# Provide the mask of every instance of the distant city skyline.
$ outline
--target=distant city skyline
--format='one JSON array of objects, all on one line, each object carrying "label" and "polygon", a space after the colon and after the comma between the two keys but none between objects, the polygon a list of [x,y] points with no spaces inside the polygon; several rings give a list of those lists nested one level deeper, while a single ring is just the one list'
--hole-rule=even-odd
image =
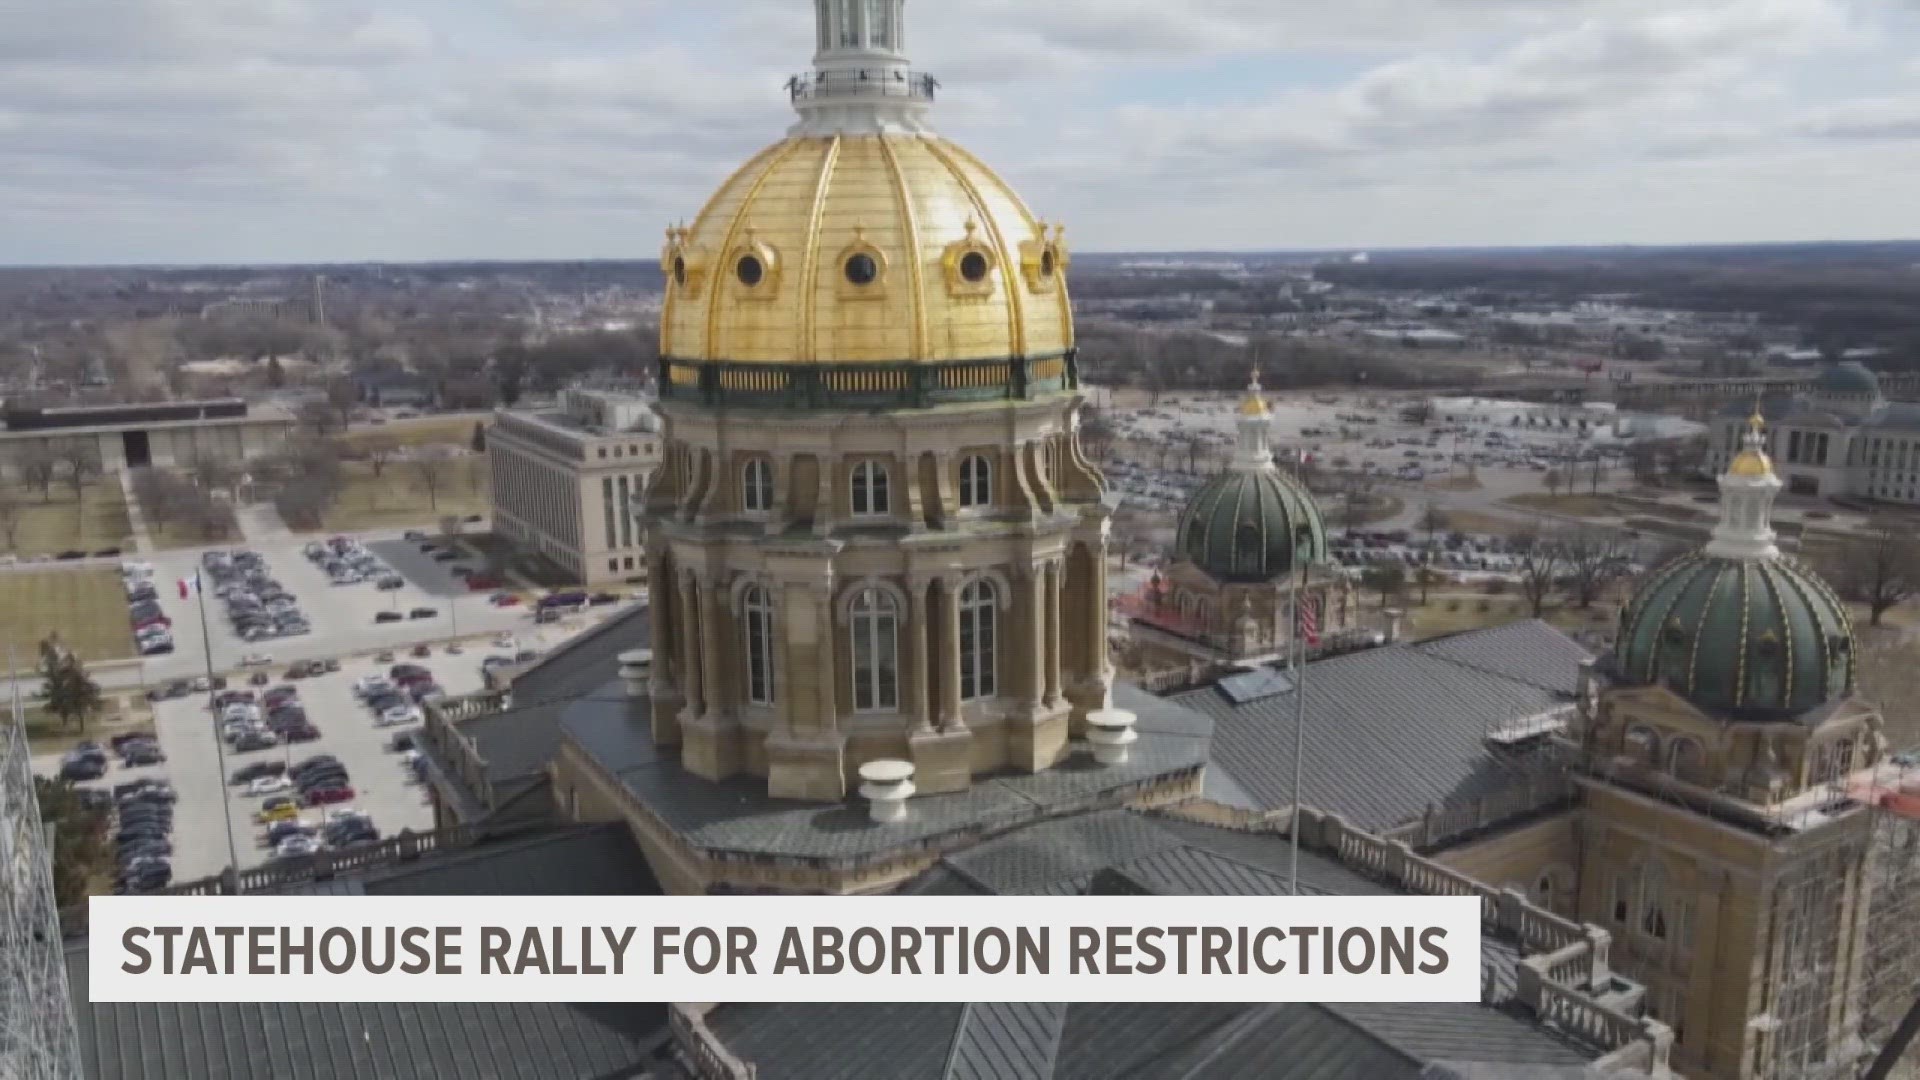
[{"label": "distant city skyline", "polygon": [[[932,123],[995,166],[1083,252],[1255,252],[1877,240],[1920,236],[1920,206],[1910,194],[1920,155],[1920,12],[1899,0],[1352,0],[1309,11],[1264,0],[1057,0],[1038,7],[1018,0],[909,1],[909,53],[944,82]],[[382,262],[653,258],[667,224],[692,217],[727,173],[791,122],[780,83],[809,64],[813,31],[809,0],[734,0],[719,10],[638,0],[278,0],[73,0],[21,21],[0,44],[0,265]]]}]

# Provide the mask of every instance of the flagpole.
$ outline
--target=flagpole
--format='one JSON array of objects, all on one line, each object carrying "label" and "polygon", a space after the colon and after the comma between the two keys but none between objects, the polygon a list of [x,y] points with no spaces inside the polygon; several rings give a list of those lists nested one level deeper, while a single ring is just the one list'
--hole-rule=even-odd
[{"label": "flagpole", "polygon": [[219,709],[215,703],[218,693],[211,654],[211,640],[201,570],[195,569],[190,581],[197,601],[200,623],[203,634],[203,654],[208,685],[207,703],[211,728],[215,743],[219,772],[218,783],[229,857],[229,869],[235,891],[238,892],[238,860],[231,813],[231,794],[224,739],[221,732]]},{"label": "flagpole", "polygon": [[1295,648],[1294,683],[1295,710],[1291,821],[1289,826],[1290,840],[1290,894],[1299,896],[1299,855],[1302,818],[1302,800],[1305,706],[1305,686],[1304,682],[1306,653],[1302,607],[1307,576],[1305,556],[1302,552],[1302,539],[1311,544],[1311,532],[1297,534],[1294,549],[1299,568],[1299,577],[1293,602]]}]

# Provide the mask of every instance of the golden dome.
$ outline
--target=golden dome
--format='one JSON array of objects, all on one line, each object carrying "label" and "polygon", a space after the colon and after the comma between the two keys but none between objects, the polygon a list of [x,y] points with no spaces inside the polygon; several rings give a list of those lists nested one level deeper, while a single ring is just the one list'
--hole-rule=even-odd
[{"label": "golden dome", "polygon": [[1073,327],[1065,274],[1069,261],[1061,230],[1035,219],[1011,187],[969,153],[947,140],[923,134],[841,134],[791,137],[761,151],[724,183],[689,227],[670,229],[661,260],[669,284],[661,329],[662,357],[692,361],[861,363],[1059,356],[1073,347]]}]

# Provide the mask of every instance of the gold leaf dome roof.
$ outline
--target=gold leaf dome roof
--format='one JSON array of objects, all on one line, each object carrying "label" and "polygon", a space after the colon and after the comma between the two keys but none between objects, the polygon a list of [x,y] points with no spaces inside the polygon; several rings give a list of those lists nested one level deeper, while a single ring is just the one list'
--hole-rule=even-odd
[{"label": "gold leaf dome roof", "polygon": [[821,364],[931,362],[1062,355],[1073,346],[1074,335],[1066,277],[1069,261],[1062,230],[1036,219],[1009,185],[965,149],[929,133],[795,135],[765,148],[728,179],[689,226],[670,229],[661,259],[669,284],[661,329],[661,355],[678,360]]}]

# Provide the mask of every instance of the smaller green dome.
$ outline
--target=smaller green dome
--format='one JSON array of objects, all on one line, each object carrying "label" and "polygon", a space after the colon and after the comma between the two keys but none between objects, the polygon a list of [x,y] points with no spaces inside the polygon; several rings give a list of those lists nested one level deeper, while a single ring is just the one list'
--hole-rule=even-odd
[{"label": "smaller green dome", "polygon": [[1826,366],[1815,379],[1813,386],[1815,391],[1823,393],[1857,395],[1861,394],[1876,395],[1880,393],[1879,379],[1873,372],[1857,361],[1846,361]]},{"label": "smaller green dome", "polygon": [[1680,557],[1650,574],[1623,612],[1614,657],[1617,674],[1633,685],[1665,685],[1701,709],[1741,719],[1768,720],[1797,716],[1851,691],[1854,684],[1854,636],[1846,607],[1819,577],[1788,558],[1734,559],[1697,554]]},{"label": "smaller green dome", "polygon": [[1218,581],[1247,584],[1266,582],[1326,559],[1328,547],[1324,524],[1314,500],[1298,483],[1275,468],[1229,471],[1211,479],[1189,499],[1178,520],[1176,540],[1177,552]]}]

